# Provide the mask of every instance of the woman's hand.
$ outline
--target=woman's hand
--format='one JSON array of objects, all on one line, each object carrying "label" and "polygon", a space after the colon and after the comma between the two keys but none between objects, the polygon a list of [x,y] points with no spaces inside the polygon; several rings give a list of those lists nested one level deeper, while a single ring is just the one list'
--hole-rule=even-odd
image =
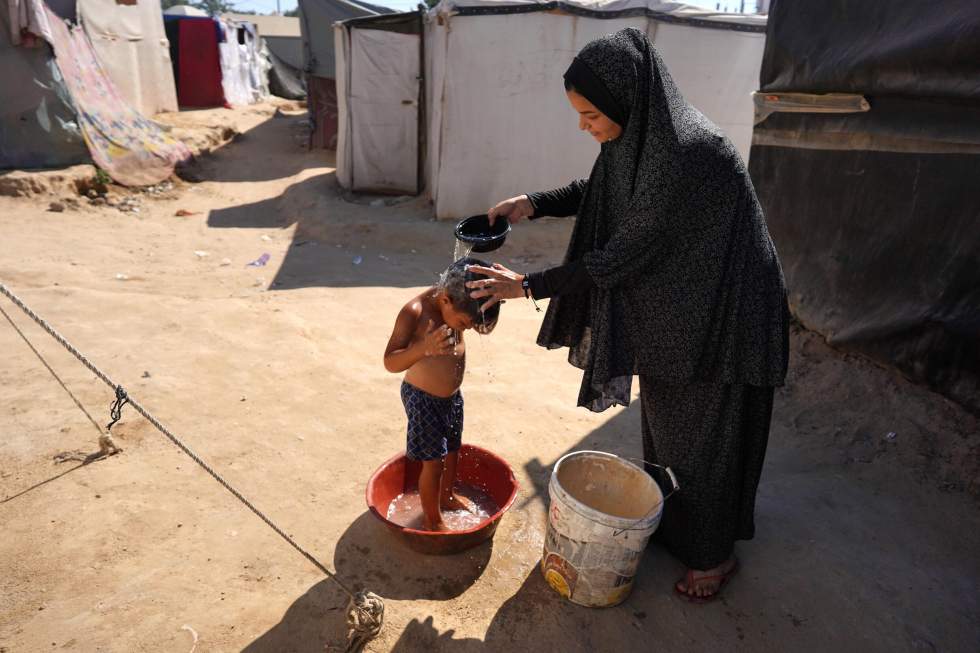
[{"label": "woman's hand", "polygon": [[473,265],[467,269],[475,273],[484,275],[489,278],[467,282],[466,286],[474,291],[469,294],[473,299],[491,298],[480,306],[482,312],[497,303],[507,299],[518,298],[524,296],[524,291],[522,285],[524,275],[514,272],[495,262],[491,268]]},{"label": "woman's hand", "polygon": [[489,224],[492,226],[498,217],[506,218],[511,224],[515,224],[523,220],[531,217],[534,213],[534,209],[527,195],[521,195],[500,202],[488,211]]}]

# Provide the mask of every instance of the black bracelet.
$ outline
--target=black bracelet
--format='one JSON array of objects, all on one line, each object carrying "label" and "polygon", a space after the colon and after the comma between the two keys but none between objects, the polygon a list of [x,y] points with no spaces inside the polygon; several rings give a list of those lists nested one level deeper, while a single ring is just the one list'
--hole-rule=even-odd
[{"label": "black bracelet", "polygon": [[541,311],[530,291],[529,275],[524,273],[522,281],[522,287],[524,291],[525,297],[531,301],[535,308],[537,312],[541,312]]}]

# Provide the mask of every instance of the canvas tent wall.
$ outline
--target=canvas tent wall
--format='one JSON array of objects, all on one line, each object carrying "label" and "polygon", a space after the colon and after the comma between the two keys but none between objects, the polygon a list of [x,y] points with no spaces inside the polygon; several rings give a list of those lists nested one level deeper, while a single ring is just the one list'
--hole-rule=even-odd
[{"label": "canvas tent wall", "polygon": [[929,4],[867,0],[860,3],[832,0],[820,3],[778,0],[772,4],[759,96],[760,122],[755,128],[750,170],[784,266],[792,310],[805,325],[825,335],[830,343],[864,352],[980,411],[980,183],[980,4],[972,0],[946,0],[939,11]]},{"label": "canvas tent wall", "polygon": [[308,98],[308,108],[313,127],[311,138],[311,147],[336,149],[338,128],[335,51],[333,24],[338,21],[391,12],[385,8],[365,3],[357,3],[346,0],[298,0],[304,57],[303,69],[306,75]]},{"label": "canvas tent wall", "polygon": [[[588,175],[599,146],[577,130],[577,120],[563,92],[562,75],[577,51],[592,39],[631,25],[645,32],[656,45],[685,96],[728,133],[745,157],[749,151],[753,113],[751,93],[755,90],[765,41],[765,17],[716,14],[678,4],[636,0],[577,1],[554,3],[469,0],[442,2],[427,15],[424,37],[426,97],[424,184],[440,218],[454,218],[484,211],[493,201],[523,192],[555,187]],[[341,145],[338,152],[338,181],[350,189],[384,187],[384,180],[372,178],[370,166],[380,170],[379,157],[391,156],[395,143],[377,144],[377,125],[364,115],[341,126]],[[371,85],[372,89],[390,87],[390,80],[380,77],[359,83],[356,78],[371,71],[369,50],[359,55],[349,47],[337,50],[351,79],[346,86]],[[364,138],[375,142],[368,167],[358,170],[354,151],[365,148]],[[392,189],[393,193],[412,191],[412,183]]]},{"label": "canvas tent wall", "polygon": [[338,112],[340,130],[337,151],[337,168],[343,187],[367,191],[417,194],[422,190],[425,141],[424,83],[420,74],[423,64],[424,50],[422,46],[423,16],[416,12],[353,19],[335,26],[338,68],[337,87],[343,99]]},{"label": "canvas tent wall", "polygon": [[[3,82],[11,82],[45,72],[36,65],[42,61],[54,82],[55,95],[39,95],[27,85],[13,90],[29,98],[26,105],[8,97],[15,110],[11,113],[3,112],[3,142],[11,130],[22,126],[8,123],[11,117],[21,118],[26,132],[40,138],[35,150],[15,150],[16,157],[3,157],[3,166],[33,167],[37,164],[74,163],[74,159],[60,162],[57,138],[63,133],[78,132],[92,161],[119,183],[126,185],[148,185],[158,183],[172,174],[175,165],[191,156],[188,148],[165,133],[160,125],[148,120],[122,97],[100,60],[87,33],[73,22],[77,15],[75,3],[59,0],[52,3],[58,12],[41,0],[6,0],[3,14],[6,21],[4,39],[23,52],[4,52],[3,61],[24,63],[24,68],[9,70],[13,74]],[[53,156],[41,150],[50,145],[55,152]],[[43,102],[30,112],[32,104],[38,100]],[[59,121],[58,129],[52,129],[54,118]],[[64,114],[67,107],[74,113],[70,117]],[[43,81],[35,75],[31,80],[36,83]],[[47,101],[57,99],[48,109]]]},{"label": "canvas tent wall", "polygon": [[178,110],[176,91],[169,48],[163,24],[160,0],[130,0],[131,4],[108,0],[77,0],[79,18],[104,68],[126,102],[147,116],[166,111]]}]

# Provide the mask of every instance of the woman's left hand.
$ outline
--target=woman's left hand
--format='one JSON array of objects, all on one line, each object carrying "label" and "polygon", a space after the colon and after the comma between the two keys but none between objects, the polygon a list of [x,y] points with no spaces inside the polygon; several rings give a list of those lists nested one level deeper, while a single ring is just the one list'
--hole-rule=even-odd
[{"label": "woman's left hand", "polygon": [[489,297],[490,299],[480,306],[482,312],[497,303],[506,299],[519,298],[525,295],[522,285],[524,275],[508,269],[500,264],[494,263],[491,268],[479,266],[469,266],[468,270],[478,274],[484,275],[488,278],[467,282],[466,286],[474,291],[470,293],[471,298],[478,299]]}]

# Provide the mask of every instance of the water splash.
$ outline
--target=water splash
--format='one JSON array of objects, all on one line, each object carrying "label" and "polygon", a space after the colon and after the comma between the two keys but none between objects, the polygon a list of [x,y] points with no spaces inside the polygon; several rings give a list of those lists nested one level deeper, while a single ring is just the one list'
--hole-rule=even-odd
[{"label": "water splash", "polygon": [[457,261],[462,258],[469,257],[473,249],[473,245],[464,242],[456,238],[453,257],[453,262]]},{"label": "water splash", "polygon": [[[451,530],[467,530],[481,525],[499,511],[499,505],[482,489],[468,485],[459,485],[455,488],[457,494],[470,500],[474,506],[474,511],[462,510],[442,511],[443,519]],[[424,529],[423,515],[420,496],[417,491],[400,494],[391,501],[386,516],[388,521],[407,528]]]}]

